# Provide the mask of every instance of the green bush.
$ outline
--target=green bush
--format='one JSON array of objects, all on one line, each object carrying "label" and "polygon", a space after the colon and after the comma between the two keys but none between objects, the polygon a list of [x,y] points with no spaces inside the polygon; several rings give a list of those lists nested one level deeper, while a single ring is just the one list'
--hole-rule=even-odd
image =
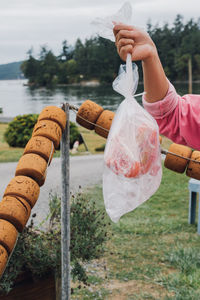
[{"label": "green bush", "polygon": [[[48,230],[42,232],[37,226],[35,229],[33,222],[19,235],[18,241],[5,271],[0,281],[0,294],[9,293],[12,289],[19,274],[26,272],[32,276],[36,280],[41,277],[51,273],[60,276],[61,260],[61,227],[60,223],[61,213],[61,202],[59,197],[51,195],[50,204],[50,214],[40,225],[40,226],[48,221]],[[104,251],[103,243],[107,240],[107,235],[108,225],[105,220],[105,213],[97,209],[96,205],[93,199],[89,199],[87,195],[80,192],[79,194],[71,197],[71,234],[70,249],[72,273],[73,278],[87,284],[87,277],[82,262],[91,260],[100,257]]]},{"label": "green bush", "polygon": [[19,275],[24,272],[36,279],[49,274],[55,274],[59,270],[60,264],[60,240],[58,236],[54,236],[51,231],[46,232],[35,229],[31,225],[30,227],[25,228],[22,234],[20,234],[15,248],[4,273],[0,281],[0,294],[6,294],[10,292],[14,286],[14,284]]},{"label": "green bush", "polygon": [[34,125],[37,122],[38,114],[26,114],[24,115],[20,115],[15,117],[13,121],[10,122],[4,134],[4,138],[7,143],[12,147],[25,147],[25,146],[31,137]]},{"label": "green bush", "polygon": [[[15,117],[13,121],[10,122],[4,134],[4,138],[7,143],[12,147],[25,147],[25,146],[31,137],[34,126],[36,123],[38,118],[38,114],[27,114],[23,115],[20,115]],[[78,140],[80,144],[82,143],[82,139],[77,125],[75,123],[71,122],[70,123],[70,148],[72,149],[73,145],[76,140]]]},{"label": "green bush", "polygon": [[[87,282],[87,278],[85,270],[81,263],[84,262],[101,257],[104,252],[104,244],[107,239],[108,232],[108,227],[110,223],[108,224],[105,217],[105,213],[98,209],[94,200],[89,198],[89,196],[85,193],[78,193],[76,196],[72,195],[71,200],[71,208],[70,226],[71,230],[70,251],[72,267],[72,271],[71,272],[73,279],[77,279],[82,282],[86,284]],[[50,210],[51,216],[50,223],[52,228],[58,232],[60,231],[61,204],[60,200],[57,196],[53,196],[50,202]]]},{"label": "green bush", "polygon": [[72,149],[75,141],[79,141],[79,145],[80,144],[82,143],[82,139],[77,125],[75,123],[71,122],[70,123],[70,149]]}]

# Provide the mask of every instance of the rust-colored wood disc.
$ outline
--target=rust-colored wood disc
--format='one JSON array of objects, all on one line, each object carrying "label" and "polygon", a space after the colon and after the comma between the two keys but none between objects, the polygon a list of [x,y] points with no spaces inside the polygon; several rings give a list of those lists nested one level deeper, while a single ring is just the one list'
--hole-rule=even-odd
[{"label": "rust-colored wood disc", "polygon": [[13,224],[18,231],[18,232],[22,232],[30,216],[31,211],[31,207],[30,206],[23,198],[15,196],[5,196],[0,203],[0,219],[4,219]]},{"label": "rust-colored wood disc", "polygon": [[45,159],[42,157],[36,154],[28,153],[30,154],[26,154],[21,157],[18,163],[15,174],[17,176],[21,176],[19,175],[30,177],[35,180],[38,184],[40,186],[42,186],[44,184],[46,176],[47,163]]},{"label": "rust-colored wood disc", "polygon": [[51,120],[58,123],[62,129],[62,131],[64,131],[66,124],[66,113],[60,108],[56,106],[48,106],[43,109],[38,118],[38,121],[43,120]]},{"label": "rust-colored wood disc", "polygon": [[[115,113],[111,111],[107,110],[104,110],[101,114],[96,122],[96,124],[102,127],[102,128],[95,126],[95,132],[99,135],[105,138],[107,138],[108,134],[112,124],[113,118],[114,120]],[[105,130],[103,129],[104,127],[105,129]]]},{"label": "rust-colored wood disc", "polygon": [[200,180],[200,151],[195,151],[197,150],[193,151],[192,156],[191,154],[191,159],[196,161],[197,162],[191,161],[189,161],[189,163],[187,167],[186,174],[187,176],[195,179]]},{"label": "rust-colored wood disc", "polygon": [[[100,115],[103,111],[103,109],[101,106],[90,100],[86,100],[79,108],[76,118],[77,123],[86,128],[90,130],[93,130],[95,126],[94,125],[89,123],[90,122],[95,123]],[[89,122],[87,122],[88,120]]]},{"label": "rust-colored wood disc", "polygon": [[190,158],[192,154],[192,149],[187,146],[181,145],[174,143],[172,143],[169,148],[169,152],[171,152],[180,156],[184,157],[186,158],[181,158],[172,154],[168,153],[167,154],[164,162],[164,166],[169,169],[176,172],[180,173],[184,173],[185,170],[188,163],[187,157],[188,158]]},{"label": "rust-colored wood disc", "polygon": [[26,200],[30,205],[32,209],[35,204],[39,196],[40,190],[40,188],[36,181],[35,182],[32,178],[25,176],[15,176],[9,183],[4,193],[4,196],[10,195],[15,196],[19,196]]}]

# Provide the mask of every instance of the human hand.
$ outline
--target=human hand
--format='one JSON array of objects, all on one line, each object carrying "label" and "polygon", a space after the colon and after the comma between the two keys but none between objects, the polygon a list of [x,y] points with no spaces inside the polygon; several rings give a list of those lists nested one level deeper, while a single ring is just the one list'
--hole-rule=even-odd
[{"label": "human hand", "polygon": [[157,54],[157,50],[155,45],[150,37],[148,33],[141,29],[132,26],[121,24],[114,26],[113,30],[115,37],[116,42],[115,42],[117,49],[119,55],[121,59],[125,61],[128,53],[132,54],[132,59],[133,61],[142,60],[144,61],[156,54]]}]

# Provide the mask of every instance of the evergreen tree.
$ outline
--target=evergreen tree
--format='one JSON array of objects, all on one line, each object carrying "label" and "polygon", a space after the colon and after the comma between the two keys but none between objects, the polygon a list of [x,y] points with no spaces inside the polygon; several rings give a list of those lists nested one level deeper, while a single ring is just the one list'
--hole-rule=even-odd
[{"label": "evergreen tree", "polygon": [[[117,75],[119,66],[121,62],[115,46],[111,41],[98,37],[93,37],[83,42],[78,38],[74,47],[70,46],[65,39],[63,42],[60,54],[57,58],[52,51],[48,50],[46,46],[42,46],[38,60],[34,57],[31,49],[29,52],[29,57],[22,65],[23,74],[29,79],[29,83],[41,86],[51,86],[57,83],[62,83],[62,84],[78,82],[81,80],[89,80],[96,79],[103,83],[111,83]],[[162,26],[154,25],[148,20],[147,29],[157,47],[160,58],[167,76],[171,81],[188,79],[188,62],[191,61],[193,68],[193,80],[200,80],[200,54],[199,50],[200,40],[200,19],[196,22],[192,19],[184,24],[182,15],[177,15],[172,26],[167,23]],[[142,72],[141,63],[137,63],[139,67],[140,80],[142,80]]]}]

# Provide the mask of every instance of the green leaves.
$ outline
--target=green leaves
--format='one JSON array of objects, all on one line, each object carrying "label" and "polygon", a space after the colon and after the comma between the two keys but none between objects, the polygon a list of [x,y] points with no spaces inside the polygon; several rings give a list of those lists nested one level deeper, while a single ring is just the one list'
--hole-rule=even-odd
[{"label": "green leaves", "polygon": [[[70,251],[72,266],[72,272],[73,278],[86,283],[87,276],[83,267],[82,263],[102,256],[104,252],[104,244],[107,239],[108,224],[105,217],[105,213],[98,209],[96,204],[94,200],[95,196],[89,196],[85,193],[80,192],[76,196],[72,195],[71,200],[71,216],[70,223],[71,229]],[[55,195],[51,196],[50,207],[50,227],[53,232],[54,236],[58,236],[60,233],[60,210],[61,208],[60,203],[60,199]]]},{"label": "green leaves", "polygon": [[190,55],[192,59],[193,69],[193,80],[196,80],[200,79],[199,65],[195,63],[196,57],[199,53],[200,35],[200,27],[199,20],[196,22],[192,19],[185,23],[183,18],[181,15],[177,15],[174,22],[172,26],[169,26],[169,24],[165,24],[161,27],[157,25],[148,24],[148,31],[151,37],[155,43],[157,47],[160,58],[165,70],[167,71],[167,75],[170,80],[188,80],[188,74],[187,70],[188,66],[188,58]]},{"label": "green leaves", "polygon": [[4,137],[6,142],[12,147],[24,147],[31,137],[33,129],[34,126],[37,121],[38,115],[36,114],[26,114],[24,115],[20,115],[15,117],[13,121],[10,122],[6,131],[5,132]]},{"label": "green leaves", "polygon": [[[33,129],[35,124],[36,124],[38,118],[38,114],[26,114],[24,115],[20,115],[15,117],[13,121],[10,122],[4,134],[4,138],[7,143],[12,147],[25,147],[30,138],[31,138]],[[78,140],[81,145],[82,141],[79,130],[76,124],[72,122],[70,122],[70,148],[72,148],[74,143],[74,142]]]},{"label": "green leaves", "polygon": [[[18,242],[3,276],[0,282],[0,292],[8,293],[11,290],[16,279],[21,272],[27,272],[32,276],[36,278],[44,276],[50,273],[60,276],[61,260],[61,236],[60,213],[61,206],[60,199],[57,195],[51,195],[49,207],[50,207],[50,213],[45,221],[49,220],[49,225],[48,230],[44,231],[40,230],[31,223],[19,236]],[[105,220],[105,215],[99,208],[98,210],[94,201],[95,196],[79,193],[79,194],[71,197],[71,245],[70,250],[71,258],[72,274],[73,278],[83,282],[85,284],[87,284],[87,276],[82,263],[100,257],[104,252],[104,243],[107,239],[108,224]]]}]

